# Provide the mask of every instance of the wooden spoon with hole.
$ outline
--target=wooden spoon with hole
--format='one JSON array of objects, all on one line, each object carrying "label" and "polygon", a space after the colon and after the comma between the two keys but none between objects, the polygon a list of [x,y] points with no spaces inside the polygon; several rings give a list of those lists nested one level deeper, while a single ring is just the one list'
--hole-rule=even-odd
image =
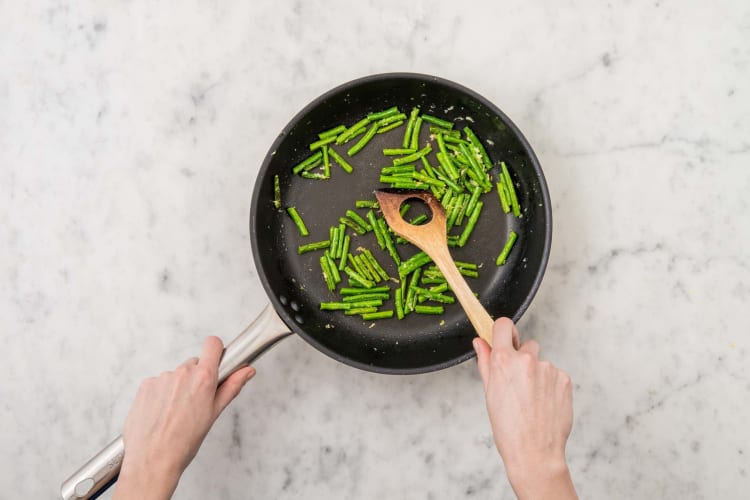
[{"label": "wooden spoon with hole", "polygon": [[[395,233],[416,246],[427,254],[439,268],[479,336],[491,346],[493,320],[475,296],[455,265],[447,244],[447,237],[445,212],[440,202],[429,192],[385,189],[374,192],[387,223]],[[431,213],[431,220],[420,225],[413,225],[401,218],[400,206],[409,199],[420,199],[427,205]],[[513,346],[518,348],[518,341],[514,331]]]}]

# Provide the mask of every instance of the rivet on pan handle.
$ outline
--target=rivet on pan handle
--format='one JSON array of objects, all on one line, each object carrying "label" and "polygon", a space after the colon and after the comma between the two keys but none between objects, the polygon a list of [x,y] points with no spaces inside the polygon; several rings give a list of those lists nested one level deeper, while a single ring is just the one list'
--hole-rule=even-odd
[{"label": "rivet on pan handle", "polygon": [[[250,325],[225,348],[218,370],[219,385],[233,372],[257,359],[260,355],[277,342],[291,333],[289,329],[278,316],[272,306],[268,305]],[[61,487],[62,500],[90,500],[98,497],[117,480],[125,451],[122,436],[119,436],[98,453],[64,482]]]}]

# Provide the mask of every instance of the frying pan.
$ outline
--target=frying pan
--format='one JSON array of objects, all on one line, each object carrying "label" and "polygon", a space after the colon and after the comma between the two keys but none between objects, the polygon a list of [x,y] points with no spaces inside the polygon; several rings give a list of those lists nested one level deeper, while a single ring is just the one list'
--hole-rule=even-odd
[{"label": "frying pan", "polygon": [[[483,142],[493,163],[505,161],[513,177],[522,211],[520,219],[503,213],[495,191],[483,195],[484,211],[466,247],[450,249],[454,259],[480,264],[480,277],[468,282],[492,317],[508,316],[517,321],[528,307],[543,277],[551,245],[551,207],[547,187],[538,161],[526,139],[506,115],[486,99],[461,85],[432,76],[406,73],[372,75],[341,85],[317,98],[294,117],[275,140],[261,166],[253,192],[250,223],[252,251],[259,278],[271,303],[244,332],[227,346],[219,368],[220,383],[237,368],[253,360],[280,339],[293,332],[330,357],[359,369],[388,374],[413,374],[443,369],[475,356],[471,342],[476,334],[458,303],[447,307],[444,316],[410,314],[403,320],[389,319],[366,323],[358,317],[319,309],[319,302],[336,300],[336,295],[328,290],[320,274],[317,251],[298,256],[298,245],[328,238],[328,230],[359,199],[373,199],[373,191],[382,186],[378,181],[380,168],[390,162],[380,151],[385,147],[400,147],[403,128],[377,135],[368,146],[350,160],[355,169],[351,175],[333,165],[331,178],[324,181],[303,179],[293,175],[290,168],[310,154],[308,145],[317,138],[317,133],[342,124],[351,125],[367,114],[395,106],[406,112],[416,105],[424,112],[456,123],[459,129],[468,124]],[[124,449],[121,437],[114,440],[62,485],[63,500],[96,498],[117,479]],[[506,265],[496,266],[494,262],[511,229],[520,235]],[[295,205],[307,225],[311,236],[303,239],[283,208]],[[378,248],[372,233],[352,238],[352,247]],[[273,176],[279,175],[282,194],[282,210],[273,206]],[[398,276],[394,265],[388,257],[378,258],[391,276]],[[412,246],[397,246],[403,260],[418,252]],[[423,127],[420,144],[429,140],[427,127]],[[337,146],[339,152],[346,152],[347,145]]]}]

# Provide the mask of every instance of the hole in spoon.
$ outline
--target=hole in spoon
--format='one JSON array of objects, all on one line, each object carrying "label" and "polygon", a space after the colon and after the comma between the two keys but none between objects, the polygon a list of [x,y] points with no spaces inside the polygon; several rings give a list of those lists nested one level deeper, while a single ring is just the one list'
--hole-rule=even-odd
[{"label": "hole in spoon", "polygon": [[400,206],[399,211],[403,219],[413,225],[422,225],[431,221],[432,217],[432,212],[428,205],[421,198],[406,198]]}]

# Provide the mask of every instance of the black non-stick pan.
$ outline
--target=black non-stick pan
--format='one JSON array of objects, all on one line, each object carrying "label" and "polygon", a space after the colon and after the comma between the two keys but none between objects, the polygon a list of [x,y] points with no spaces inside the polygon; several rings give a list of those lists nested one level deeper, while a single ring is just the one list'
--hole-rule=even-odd
[{"label": "black non-stick pan", "polygon": [[[466,247],[451,249],[454,259],[480,264],[479,278],[467,281],[493,319],[504,315],[517,321],[529,305],[541,281],[549,255],[551,239],[551,209],[548,191],[539,162],[525,138],[505,114],[480,95],[455,83],[435,77],[416,74],[396,73],[370,76],[349,82],[323,94],[298,113],[276,139],[262,163],[253,193],[250,224],[252,250],[259,277],[271,303],[246,331],[227,346],[220,368],[221,380],[291,332],[296,333],[322,352],[343,363],[369,371],[394,374],[415,374],[449,367],[474,356],[472,344],[475,332],[459,304],[448,305],[443,316],[409,314],[404,320],[388,319],[373,322],[335,312],[318,310],[320,301],[336,301],[338,296],[327,289],[320,273],[318,252],[297,255],[298,245],[328,238],[330,228],[359,199],[374,199],[373,191],[384,186],[379,183],[380,168],[390,163],[381,153],[384,147],[400,147],[404,127],[376,136],[366,148],[350,159],[355,171],[349,175],[334,164],[330,180],[311,180],[292,175],[291,168],[310,154],[308,145],[317,139],[317,133],[342,124],[351,125],[369,113],[395,106],[408,113],[414,106],[439,118],[470,126],[484,144],[493,163],[506,162],[515,183],[522,214],[519,218],[503,213],[495,190],[482,196],[485,209]],[[63,499],[94,499],[116,479],[124,449],[119,437],[63,484]],[[497,267],[494,262],[511,229],[519,235],[507,264]],[[309,237],[302,237],[283,208],[295,206],[309,228]],[[379,252],[373,234],[353,236],[352,247],[363,246]],[[282,206],[279,210],[273,204],[273,176],[280,177]],[[398,276],[395,266],[385,254],[379,259],[391,276]],[[399,245],[398,252],[404,260],[418,251],[415,247]],[[428,127],[423,127],[420,145],[429,140]],[[334,146],[345,157],[349,145]]]}]

